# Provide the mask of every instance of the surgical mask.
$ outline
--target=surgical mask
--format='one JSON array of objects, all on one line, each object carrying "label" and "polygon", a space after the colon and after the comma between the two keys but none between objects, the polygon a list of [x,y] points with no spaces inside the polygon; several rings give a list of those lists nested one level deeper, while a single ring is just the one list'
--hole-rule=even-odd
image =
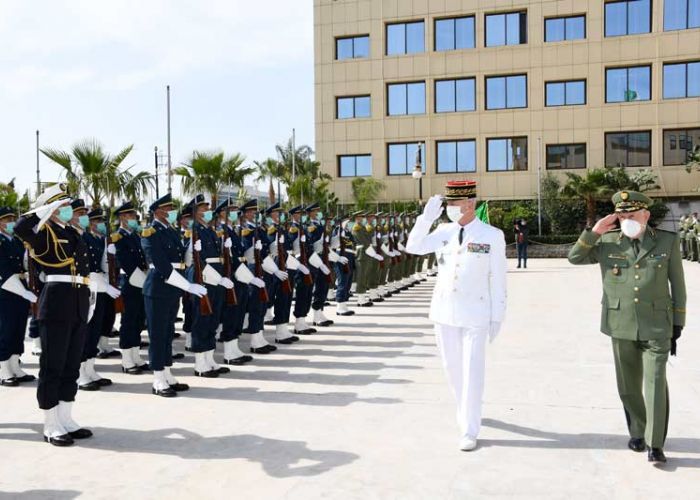
[{"label": "surgical mask", "polygon": [[10,235],[12,235],[14,232],[15,222],[10,222],[6,224],[5,228],[5,232]]},{"label": "surgical mask", "polygon": [[377,221],[378,220],[374,219],[371,221],[371,225],[375,227],[377,226]]},{"label": "surgical mask", "polygon": [[236,222],[238,219],[238,212],[230,212],[228,215],[228,217],[229,221],[234,222]]},{"label": "surgical mask", "polygon": [[393,225],[394,225],[394,220],[392,217],[390,220],[390,224]]},{"label": "surgical mask", "polygon": [[137,225],[136,228],[137,233],[141,233],[143,230],[142,226],[141,225]]},{"label": "surgical mask", "polygon": [[461,207],[459,206],[447,206],[446,213],[447,213],[447,217],[453,222],[457,222],[461,219],[463,215],[461,211]]},{"label": "surgical mask", "polygon": [[167,219],[168,223],[173,224],[177,221],[177,210],[169,210],[167,214]]},{"label": "surgical mask", "polygon": [[316,219],[319,221],[322,221],[323,219],[323,214],[322,212],[318,212],[316,215]]},{"label": "surgical mask", "polygon": [[104,222],[100,222],[96,224],[96,228],[98,232],[104,235],[108,234],[107,233],[107,228],[105,223]]},{"label": "surgical mask", "polygon": [[88,227],[89,223],[89,217],[86,215],[82,215],[78,217],[78,222],[80,226],[84,229]]},{"label": "surgical mask", "polygon": [[71,206],[64,206],[59,208],[58,213],[58,217],[62,222],[67,223],[73,218],[73,210]]},{"label": "surgical mask", "polygon": [[361,224],[364,226],[368,225],[367,224],[367,218],[365,217],[361,219]]},{"label": "surgical mask", "polygon": [[307,222],[308,218],[308,216],[306,215],[302,215],[301,218],[301,222],[302,224]]},{"label": "surgical mask", "polygon": [[274,224],[274,220],[270,217],[266,217],[266,224],[268,225],[272,225]]},{"label": "surgical mask", "polygon": [[345,228],[348,230],[352,230],[355,224],[354,222],[350,221],[349,220],[345,226]]},{"label": "surgical mask", "polygon": [[383,226],[385,223],[385,219],[380,219],[379,222],[379,224]]},{"label": "surgical mask", "polygon": [[127,225],[131,230],[135,230],[137,229],[139,225],[137,220],[133,219],[129,219],[128,221],[127,219]]},{"label": "surgical mask", "polygon": [[638,222],[632,219],[623,219],[620,224],[622,233],[629,238],[635,238],[640,235],[643,230],[645,226]]},{"label": "surgical mask", "polygon": [[204,222],[208,223],[212,221],[213,217],[213,213],[210,209],[209,211],[205,211],[202,215]]},{"label": "surgical mask", "polygon": [[187,223],[187,228],[190,229],[193,227],[193,222],[194,222],[193,220],[189,220]]},{"label": "surgical mask", "polygon": [[283,213],[281,214],[280,215],[280,223],[285,223],[287,218],[286,216],[287,215]]}]

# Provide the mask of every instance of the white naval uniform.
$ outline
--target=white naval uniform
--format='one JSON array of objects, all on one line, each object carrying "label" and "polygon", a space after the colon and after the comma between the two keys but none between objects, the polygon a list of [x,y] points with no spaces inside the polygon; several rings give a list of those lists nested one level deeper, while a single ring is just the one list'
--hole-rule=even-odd
[{"label": "white naval uniform", "polygon": [[457,419],[463,436],[476,439],[480,429],[485,363],[485,348],[490,329],[495,334],[504,318],[506,307],[506,270],[505,239],[502,231],[476,219],[464,226],[461,245],[459,241],[460,225],[456,223],[441,224],[429,235],[432,222],[421,214],[410,234],[405,248],[412,254],[424,255],[435,251],[438,265],[438,275],[432,298],[429,318],[435,322],[436,340],[440,349],[448,380],[457,402]]}]

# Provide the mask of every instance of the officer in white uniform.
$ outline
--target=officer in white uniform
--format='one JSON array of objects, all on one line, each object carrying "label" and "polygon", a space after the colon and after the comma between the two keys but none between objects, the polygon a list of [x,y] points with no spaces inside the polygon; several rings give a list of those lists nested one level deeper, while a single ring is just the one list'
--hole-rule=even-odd
[{"label": "officer in white uniform", "polygon": [[443,199],[439,194],[430,198],[409,236],[406,248],[412,254],[423,255],[435,252],[438,264],[438,275],[433,294],[429,316],[435,323],[435,332],[449,383],[457,401],[457,418],[462,435],[459,448],[464,451],[475,450],[481,423],[481,410],[484,385],[485,351],[487,336],[492,342],[498,333],[506,311],[506,266],[505,241],[503,232],[481,221],[475,216],[476,198],[476,181],[449,181],[446,188],[447,215],[451,222],[442,224],[429,234],[432,224],[443,212]]}]

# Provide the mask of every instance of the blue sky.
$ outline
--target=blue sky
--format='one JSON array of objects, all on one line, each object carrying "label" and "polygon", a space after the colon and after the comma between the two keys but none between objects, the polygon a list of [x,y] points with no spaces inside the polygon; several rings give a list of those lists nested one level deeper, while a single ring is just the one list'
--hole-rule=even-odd
[{"label": "blue sky", "polygon": [[[172,139],[173,166],[179,164],[196,149],[244,153],[250,162],[275,155],[274,145],[286,141],[296,127],[298,144],[313,145],[313,6],[310,0],[267,0],[261,3],[244,0],[34,0],[1,3],[0,16],[0,136],[4,153],[0,166],[0,180],[6,182],[14,176],[19,189],[35,188],[35,130],[41,130],[41,146],[65,149],[85,138],[98,138],[112,154],[132,143],[136,147],[125,164],[136,164],[134,171],[153,169],[153,147],[166,148],[166,85],[171,85]],[[60,169],[41,155],[41,181],[57,180]]]}]

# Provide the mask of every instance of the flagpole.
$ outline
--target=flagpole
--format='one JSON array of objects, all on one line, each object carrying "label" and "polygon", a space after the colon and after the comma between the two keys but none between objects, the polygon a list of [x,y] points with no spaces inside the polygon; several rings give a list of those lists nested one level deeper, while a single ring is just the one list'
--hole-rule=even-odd
[{"label": "flagpole", "polygon": [[538,137],[538,160],[537,175],[538,187],[537,191],[538,201],[538,236],[542,236],[542,207],[541,184],[541,168],[542,158],[541,141],[541,137]]}]

